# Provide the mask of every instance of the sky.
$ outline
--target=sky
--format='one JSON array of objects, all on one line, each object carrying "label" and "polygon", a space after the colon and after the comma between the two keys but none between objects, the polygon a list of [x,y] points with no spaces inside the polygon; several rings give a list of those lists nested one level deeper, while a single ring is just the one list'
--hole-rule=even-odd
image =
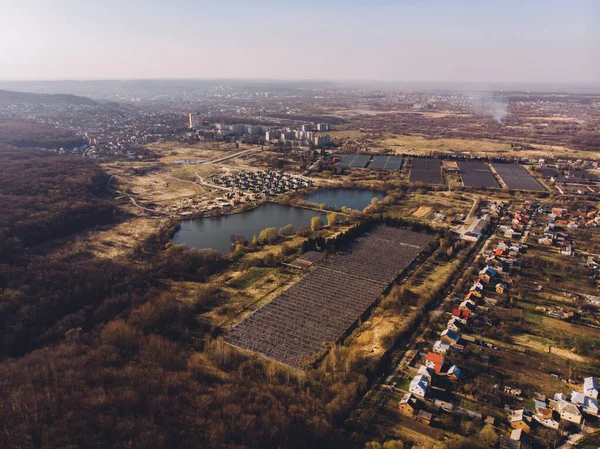
[{"label": "sky", "polygon": [[600,0],[369,0],[274,1],[132,0],[0,0],[0,80],[84,79],[225,78],[413,81],[426,82],[531,82],[600,83]]}]

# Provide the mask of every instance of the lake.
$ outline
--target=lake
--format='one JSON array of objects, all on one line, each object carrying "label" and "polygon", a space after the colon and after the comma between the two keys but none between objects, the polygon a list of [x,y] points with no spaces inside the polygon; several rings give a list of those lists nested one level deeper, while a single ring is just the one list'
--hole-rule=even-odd
[{"label": "lake", "polygon": [[[265,228],[272,227],[279,229],[288,224],[292,224],[296,230],[309,225],[312,217],[325,214],[315,211],[273,203],[267,203],[255,209],[237,214],[203,218],[194,220],[182,221],[180,230],[174,235],[172,242],[178,244],[185,244],[191,248],[212,248],[224,254],[231,252],[231,235],[236,234],[243,235],[249,242]],[[324,216],[323,220],[326,225],[326,220]]]},{"label": "lake", "polygon": [[343,206],[356,210],[362,210],[371,203],[371,199],[374,198],[382,199],[386,196],[382,193],[365,189],[359,189],[355,188],[351,189],[336,188],[325,189],[321,189],[314,193],[310,194],[306,197],[307,201],[318,204],[323,204],[324,202],[327,206],[339,209]]}]

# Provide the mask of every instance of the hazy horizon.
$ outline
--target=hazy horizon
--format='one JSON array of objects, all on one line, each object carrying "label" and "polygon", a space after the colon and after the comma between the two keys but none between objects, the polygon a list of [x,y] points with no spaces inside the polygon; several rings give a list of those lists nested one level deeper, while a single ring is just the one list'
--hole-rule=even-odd
[{"label": "hazy horizon", "polygon": [[590,0],[518,2],[514,0],[483,2],[469,0],[445,2],[439,0],[394,2],[390,0],[344,3],[339,0],[309,1],[285,5],[264,1],[246,4],[237,0],[215,4],[177,0],[165,4],[154,1],[105,2],[93,4],[67,0],[57,0],[50,6],[41,0],[25,0],[6,6],[0,21],[0,37],[4,47],[0,53],[0,81],[207,80],[232,80],[415,83],[449,85],[458,83],[491,84],[598,84],[600,79],[600,2]]}]

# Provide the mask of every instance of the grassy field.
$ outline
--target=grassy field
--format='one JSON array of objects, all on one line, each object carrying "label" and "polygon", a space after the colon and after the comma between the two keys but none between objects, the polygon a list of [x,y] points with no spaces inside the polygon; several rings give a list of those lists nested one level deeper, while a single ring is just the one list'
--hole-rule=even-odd
[{"label": "grassy field", "polygon": [[597,153],[572,150],[563,146],[533,145],[533,150],[516,151],[511,148],[510,143],[472,139],[452,139],[448,138],[436,139],[429,139],[422,136],[389,134],[373,142],[376,147],[393,149],[398,153],[410,153],[418,155],[425,155],[431,152],[446,152],[455,154],[468,153],[480,156],[491,156],[506,155],[523,156],[531,158],[548,156],[581,158],[592,159],[600,157]]},{"label": "grassy field", "polygon": [[325,134],[329,134],[332,138],[343,139],[347,139],[354,140],[359,139],[365,136],[365,133],[362,132],[357,130],[338,130],[336,131],[329,131]]},{"label": "grassy field", "polygon": [[375,142],[379,147],[395,149],[399,153],[406,152],[413,149],[415,154],[423,154],[427,152],[435,151],[461,153],[462,152],[478,152],[476,153],[488,152],[492,153],[499,152],[506,152],[510,151],[510,145],[505,143],[492,142],[488,141],[461,139],[428,139],[422,136],[406,135],[388,135]]},{"label": "grassy field", "polygon": [[397,205],[391,207],[388,214],[393,217],[403,217],[410,216],[424,222],[428,223],[435,218],[435,213],[441,213],[447,217],[446,224],[453,218],[458,215],[467,214],[472,205],[472,200],[452,192],[442,191],[434,194],[428,193],[413,193],[405,198]]}]

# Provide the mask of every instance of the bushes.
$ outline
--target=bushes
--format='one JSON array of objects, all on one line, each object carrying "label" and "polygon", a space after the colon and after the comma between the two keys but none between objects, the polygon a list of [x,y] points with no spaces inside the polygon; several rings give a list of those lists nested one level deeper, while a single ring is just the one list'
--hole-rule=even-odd
[{"label": "bushes", "polygon": [[288,224],[280,229],[279,232],[279,236],[282,237],[286,237],[294,234],[295,230],[294,231],[294,227],[292,224]]},{"label": "bushes", "polygon": [[311,228],[314,232],[323,228],[323,223],[320,217],[318,216],[311,218]]},{"label": "bushes", "polygon": [[273,244],[277,241],[278,237],[277,229],[273,227],[269,227],[261,231],[258,237],[258,243],[262,245],[269,244]]},{"label": "bushes", "polygon": [[228,263],[227,259],[217,251],[212,249],[190,249],[183,245],[173,245],[169,244],[166,250],[159,256],[154,259],[154,266],[161,277],[204,282],[208,276],[225,267]]}]

